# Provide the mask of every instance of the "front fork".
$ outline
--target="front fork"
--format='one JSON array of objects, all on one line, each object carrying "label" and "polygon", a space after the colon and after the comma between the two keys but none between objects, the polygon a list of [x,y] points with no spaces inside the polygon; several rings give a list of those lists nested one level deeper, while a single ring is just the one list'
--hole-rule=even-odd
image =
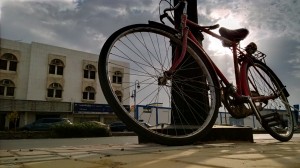
[{"label": "front fork", "polygon": [[262,119],[253,101],[251,97],[249,96],[244,96],[248,101],[252,109],[252,110],[256,116],[257,120],[262,124]]},{"label": "front fork", "polygon": [[182,22],[181,21],[182,31],[182,42],[181,53],[179,53],[179,50],[177,46],[175,52],[176,54],[174,60],[174,61],[171,67],[167,72],[172,74],[180,64],[184,58],[186,53],[187,47],[187,43],[189,31],[188,27],[186,26],[187,16],[186,14],[182,14],[181,18]]},{"label": "front fork", "polygon": [[257,120],[261,123],[262,123],[262,119],[255,105],[254,101],[251,96],[251,92],[248,85],[247,69],[249,64],[253,63],[252,62],[251,58],[243,58],[246,59],[242,61],[240,69],[240,84],[241,94],[243,94],[237,97],[241,97],[239,98],[246,100],[250,105],[253,112],[256,116]]}]

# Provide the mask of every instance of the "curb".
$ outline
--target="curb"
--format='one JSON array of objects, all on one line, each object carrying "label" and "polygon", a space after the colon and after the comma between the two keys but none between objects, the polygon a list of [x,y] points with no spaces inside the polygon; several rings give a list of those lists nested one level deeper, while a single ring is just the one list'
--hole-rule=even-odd
[{"label": "curb", "polygon": [[[214,126],[209,133],[205,136],[201,138],[200,138],[198,142],[215,141],[239,141],[254,142],[252,128],[248,127],[242,127],[224,126]],[[139,144],[149,143],[153,143],[153,142],[146,138],[138,135],[138,138]]]}]

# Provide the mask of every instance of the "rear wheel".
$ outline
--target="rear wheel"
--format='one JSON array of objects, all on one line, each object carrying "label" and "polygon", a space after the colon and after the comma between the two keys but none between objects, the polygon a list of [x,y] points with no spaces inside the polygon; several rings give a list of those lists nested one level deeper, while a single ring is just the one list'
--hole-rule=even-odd
[{"label": "rear wheel", "polygon": [[[198,57],[203,53],[189,41],[187,51],[188,55],[183,62],[173,73],[168,73],[174,58],[173,54],[173,50],[176,46],[180,50],[181,42],[180,38],[175,35],[179,33],[173,29],[166,30],[150,25],[139,24],[125,27],[114,33],[105,43],[101,51],[99,59],[99,78],[103,92],[108,103],[119,118],[132,130],[141,136],[145,137],[157,143],[168,145],[182,145],[192,143],[208,132],[215,122],[220,102],[220,92],[218,88],[218,80],[208,60],[204,58]],[[146,123],[152,126],[145,126]]]},{"label": "rear wheel", "polygon": [[[288,94],[281,82],[272,70],[266,65],[258,60],[254,60],[253,64],[249,63],[247,69],[246,73],[248,80],[248,87],[253,101],[255,105],[256,109],[259,113],[259,116],[262,120],[262,125],[265,130],[272,136],[276,139],[280,141],[287,141],[291,139],[293,135],[294,131],[294,124],[293,115],[289,104],[287,98]],[[269,96],[273,99],[263,100],[258,98],[262,96]]]}]

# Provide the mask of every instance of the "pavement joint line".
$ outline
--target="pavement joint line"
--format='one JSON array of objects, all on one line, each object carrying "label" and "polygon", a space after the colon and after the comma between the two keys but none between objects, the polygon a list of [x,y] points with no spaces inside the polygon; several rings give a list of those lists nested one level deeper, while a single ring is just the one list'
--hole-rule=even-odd
[{"label": "pavement joint line", "polygon": [[51,156],[47,157],[34,157],[29,158],[19,157],[15,157],[12,159],[1,161],[1,164],[0,165],[5,164],[9,164],[24,163],[38,162],[43,161],[58,160],[66,159],[66,157],[54,156]]},{"label": "pavement joint line", "polygon": [[[102,158],[117,157],[126,155],[147,154],[158,154],[169,153],[173,151],[175,152],[182,150],[187,150],[200,151],[203,149],[213,149],[205,152],[212,154],[216,152],[216,150],[222,150],[222,148],[226,149],[223,154],[227,154],[225,155],[216,156],[223,159],[234,159],[244,161],[248,158],[241,159],[240,155],[248,155],[252,157],[257,160],[262,160],[257,154],[265,155],[265,158],[270,159],[277,159],[284,158],[295,157],[295,154],[300,153],[299,149],[294,147],[295,144],[299,144],[299,138],[296,140],[282,143],[272,139],[273,140],[264,139],[259,141],[259,143],[243,142],[231,142],[221,142],[215,141],[206,143],[201,143],[192,145],[180,146],[167,146],[155,144],[137,144],[115,145],[89,145],[74,147],[68,147],[44,148],[35,148],[23,150],[0,150],[0,152],[12,152],[13,156],[4,157],[0,157],[0,165],[7,165],[6,166],[10,165],[26,163],[32,163],[55,160],[62,160],[64,159],[76,161],[88,159],[89,157]],[[32,152],[38,151],[45,152],[49,152],[48,159],[46,155],[41,155],[37,153],[37,155],[21,155],[17,152],[28,152],[28,151]],[[282,154],[277,153],[280,148]],[[175,160],[176,162],[179,160]]]},{"label": "pavement joint line", "polygon": [[41,155],[35,156],[22,156],[7,158],[0,158],[1,163],[0,165],[5,164],[5,165],[9,164],[22,163],[29,163],[34,162],[47,161],[56,160],[69,159],[73,160],[72,159],[84,158],[96,155],[98,154],[94,154],[86,152],[87,153],[81,154],[72,154],[64,155],[56,154],[40,156]]},{"label": "pavement joint line", "polygon": [[[51,154],[37,155],[21,155],[17,153],[19,151],[8,151],[13,154],[13,157],[4,157],[0,158],[1,164],[5,164],[5,165],[9,164],[24,163],[34,162],[47,161],[53,160],[70,159],[76,159],[83,158],[95,155],[102,155],[103,157],[112,156],[129,155],[140,154],[155,153],[159,153],[162,151],[169,151],[181,149],[186,148],[191,148],[191,146],[171,147],[167,146],[155,145],[156,146],[150,145],[150,149],[149,150],[149,146],[145,145],[140,146],[138,145],[134,145],[132,146],[130,145],[120,148],[122,146],[112,147],[114,148],[109,147],[95,151],[87,151],[80,153],[72,154],[68,152],[53,152],[53,148],[52,150],[42,149],[32,149],[34,153],[34,151],[41,151],[48,152]],[[122,152],[118,154],[119,151],[122,151],[122,148],[124,152]]]}]

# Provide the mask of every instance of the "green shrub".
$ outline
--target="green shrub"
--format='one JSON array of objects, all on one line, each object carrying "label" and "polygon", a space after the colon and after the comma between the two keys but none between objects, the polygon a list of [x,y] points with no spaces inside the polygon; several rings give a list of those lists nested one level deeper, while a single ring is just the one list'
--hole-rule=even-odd
[{"label": "green shrub", "polygon": [[111,133],[108,127],[106,126],[99,125],[94,123],[76,123],[74,124],[64,124],[55,126],[52,128],[53,134],[57,136],[58,137],[63,138],[82,137],[101,137],[110,136],[111,134]]}]

